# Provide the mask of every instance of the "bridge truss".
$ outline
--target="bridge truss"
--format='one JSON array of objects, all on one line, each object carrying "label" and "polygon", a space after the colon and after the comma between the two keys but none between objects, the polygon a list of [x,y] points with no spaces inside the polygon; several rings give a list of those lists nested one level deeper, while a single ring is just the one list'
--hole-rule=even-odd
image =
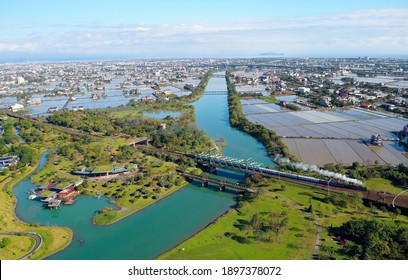
[{"label": "bridge truss", "polygon": [[224,166],[228,168],[233,168],[244,172],[257,171],[262,172],[262,164],[255,161],[250,158],[246,159],[242,159],[231,157],[223,156],[215,147],[213,149],[207,152],[200,153],[199,155],[196,155],[196,159],[211,164],[220,166]]},{"label": "bridge truss", "polygon": [[228,95],[228,91],[206,91],[205,90],[204,95]]}]

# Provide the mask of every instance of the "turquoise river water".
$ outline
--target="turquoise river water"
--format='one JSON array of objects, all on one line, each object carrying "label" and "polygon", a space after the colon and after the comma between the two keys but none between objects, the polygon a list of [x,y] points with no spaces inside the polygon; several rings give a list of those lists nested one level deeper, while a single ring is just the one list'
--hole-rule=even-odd
[{"label": "turquoise river water", "polygon": [[[64,206],[52,210],[44,208],[40,202],[32,201],[27,199],[27,192],[34,187],[28,176],[13,189],[18,200],[16,210],[16,214],[24,221],[46,225],[58,225],[70,227],[74,232],[74,239],[70,246],[47,259],[151,259],[170,249],[195,234],[228,210],[234,205],[234,194],[230,192],[221,192],[201,187],[197,184],[190,184],[175,193],[140,211],[110,226],[97,226],[92,224],[91,219],[94,214],[103,207],[110,204],[106,198],[97,199],[89,196],[79,196],[73,206]],[[263,146],[251,137],[230,127],[228,118],[227,95],[205,96],[194,103],[197,123],[198,127],[215,139],[223,138],[227,144],[223,151],[225,155],[243,158],[251,158],[266,165],[273,165],[272,161],[266,156],[266,152]],[[224,78],[211,78],[207,87],[209,91],[216,91],[226,90],[226,83]],[[39,168],[43,168],[47,159],[47,153],[41,157]],[[231,173],[229,176],[241,179],[239,175]],[[222,171],[222,176],[229,172]]]}]

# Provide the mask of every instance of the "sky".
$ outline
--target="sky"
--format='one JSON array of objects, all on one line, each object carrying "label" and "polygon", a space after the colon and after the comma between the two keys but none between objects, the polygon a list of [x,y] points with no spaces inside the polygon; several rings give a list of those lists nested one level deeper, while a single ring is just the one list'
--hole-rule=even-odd
[{"label": "sky", "polygon": [[267,0],[150,0],[146,1],[132,0],[25,0],[0,0],[0,61],[48,60],[69,59],[105,59],[217,57],[258,57],[263,55],[293,57],[408,57],[408,0],[340,0],[336,1],[304,0],[287,0],[283,1]]}]

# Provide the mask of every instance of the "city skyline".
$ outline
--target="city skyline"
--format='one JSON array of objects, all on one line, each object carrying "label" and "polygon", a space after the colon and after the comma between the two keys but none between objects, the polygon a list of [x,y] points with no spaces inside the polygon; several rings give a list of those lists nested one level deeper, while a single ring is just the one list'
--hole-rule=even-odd
[{"label": "city skyline", "polygon": [[248,1],[207,1],[203,2],[187,1],[88,1],[84,3],[77,1],[24,1],[16,2],[5,0],[0,5],[3,15],[0,20],[0,62],[7,62],[32,60],[100,59],[231,57],[255,57],[263,55],[293,57],[356,57],[360,56],[381,57],[406,57],[408,53],[405,47],[408,43],[408,3],[402,0],[382,1],[346,1],[331,3],[316,0],[307,2],[295,0],[283,2],[262,0]]}]

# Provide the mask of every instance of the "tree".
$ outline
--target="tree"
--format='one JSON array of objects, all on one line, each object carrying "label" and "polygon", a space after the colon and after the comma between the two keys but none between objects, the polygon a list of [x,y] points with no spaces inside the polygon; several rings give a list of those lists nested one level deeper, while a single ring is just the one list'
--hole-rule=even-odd
[{"label": "tree", "polygon": [[391,211],[389,213],[392,220],[395,221],[395,220],[398,216],[399,215],[401,214],[401,210],[398,208],[396,208]]},{"label": "tree", "polygon": [[407,259],[408,255],[408,227],[398,227],[373,220],[352,220],[345,223],[340,227],[339,232],[340,236],[347,238],[351,243],[346,246],[345,251],[350,257],[360,259]]},{"label": "tree", "polygon": [[313,205],[311,202],[310,204],[307,211],[310,213],[313,213]]},{"label": "tree", "polygon": [[252,228],[253,228],[253,229],[255,233],[255,230],[259,229],[262,223],[262,219],[260,214],[258,213],[256,214],[254,214],[251,219],[249,223]]},{"label": "tree", "polygon": [[353,162],[351,168],[352,166],[352,169],[356,170],[359,166],[360,168],[360,163],[358,162]]},{"label": "tree", "polygon": [[0,243],[0,248],[4,248],[8,246],[11,242],[11,239],[7,237],[4,237]]}]

